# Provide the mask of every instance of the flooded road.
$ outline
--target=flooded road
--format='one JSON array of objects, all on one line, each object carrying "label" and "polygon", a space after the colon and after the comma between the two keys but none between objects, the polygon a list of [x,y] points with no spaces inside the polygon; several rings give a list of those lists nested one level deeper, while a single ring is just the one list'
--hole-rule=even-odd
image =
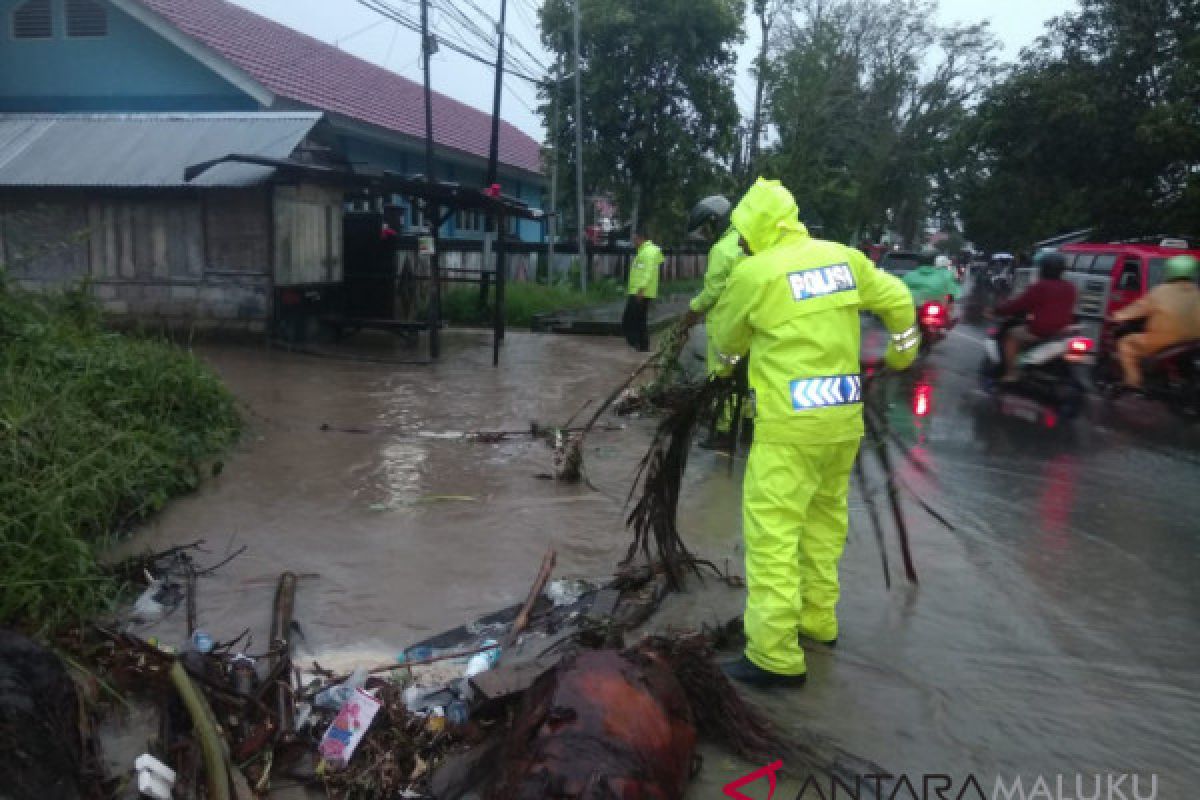
[{"label": "flooded road", "polygon": [[[1141,798],[1157,775],[1157,798],[1189,798],[1200,772],[1200,426],[1185,429],[1155,407],[1131,399],[1054,430],[996,417],[974,392],[982,332],[962,326],[892,391],[891,422],[935,475],[905,467],[904,480],[955,523],[951,533],[909,503],[919,587],[905,586],[894,537],[890,542],[894,587],[884,590],[878,552],[857,493],[851,497],[852,529],[842,568],[841,638],[836,651],[810,650],[810,680],[802,691],[762,696],[776,721],[800,738],[816,734],[919,785],[922,774],[953,775],[952,798],[971,774],[991,799],[995,782],[1024,776],[1027,797],[1038,775],[1067,777],[1065,797],[1077,800],[1075,775],[1139,774]],[[195,495],[175,502],[128,546],[160,548],[204,538],[214,560],[244,544],[248,552],[200,583],[200,625],[219,639],[251,627],[264,647],[275,578],[285,568],[302,574],[296,612],[311,651],[358,647],[382,654],[522,598],[547,544],[558,547],[560,576],[605,577],[627,546],[621,504],[649,438],[650,420],[629,420],[627,430],[594,433],[585,460],[597,492],[536,478],[552,469],[550,448],[525,438],[487,445],[449,437],[453,432],[514,429],[566,421],[588,400],[600,399],[641,361],[617,339],[509,334],[499,370],[493,370],[485,334],[453,333],[441,363],[431,367],[345,362],[254,349],[214,348],[201,351],[244,403],[248,432],[221,474]],[[683,495],[679,529],[699,553],[740,572],[740,473],[744,462],[697,450]],[[723,622],[741,611],[742,592],[711,582],[669,599],[656,623],[661,626]],[[690,797],[722,797],[721,785],[757,768],[710,747]],[[913,415],[912,384],[930,385],[930,414]],[[181,638],[182,620],[170,619],[154,630],[167,641]],[[774,796],[795,797],[804,775],[792,775]],[[742,789],[749,797],[767,797],[763,782]]]}]

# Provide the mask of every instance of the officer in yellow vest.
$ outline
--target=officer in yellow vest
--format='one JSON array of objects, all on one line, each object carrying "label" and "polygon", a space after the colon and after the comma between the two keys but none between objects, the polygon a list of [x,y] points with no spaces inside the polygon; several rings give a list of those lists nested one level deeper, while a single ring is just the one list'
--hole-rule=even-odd
[{"label": "officer in yellow vest", "polygon": [[837,640],[838,564],[846,539],[848,479],[863,435],[859,310],[868,310],[880,316],[892,336],[884,362],[894,369],[908,368],[916,356],[919,338],[911,294],[900,280],[877,269],[863,253],[840,244],[812,238],[798,220],[795,199],[779,182],[759,179],[732,212],[732,222],[750,256],[734,270],[707,324],[725,371],[750,351],[749,377],[757,426],[744,480],[743,515],[748,595],[744,620],[747,644],[743,659],[725,667],[731,677],[761,687],[803,685],[807,672],[799,636],[831,645]]},{"label": "officer in yellow vest", "polygon": [[664,261],[662,250],[641,230],[633,234],[636,254],[631,265],[628,283],[627,302],[622,321],[623,329],[627,342],[637,350],[644,352],[649,350],[648,316],[652,301],[657,298],[660,268]]}]

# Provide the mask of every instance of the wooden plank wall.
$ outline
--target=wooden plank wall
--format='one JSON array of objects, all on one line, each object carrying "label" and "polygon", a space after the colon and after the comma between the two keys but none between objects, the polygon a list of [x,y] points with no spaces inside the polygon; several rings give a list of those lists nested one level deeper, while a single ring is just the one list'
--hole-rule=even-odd
[{"label": "wooden plank wall", "polygon": [[277,286],[341,281],[343,274],[343,259],[342,222],[344,193],[342,189],[308,185],[275,187],[275,250],[274,278]]},{"label": "wooden plank wall", "polygon": [[217,271],[265,273],[269,271],[270,227],[267,206],[270,189],[238,190],[211,190],[204,195],[206,244],[208,269]]},{"label": "wooden plank wall", "polygon": [[157,198],[153,201],[96,198],[88,200],[86,205],[90,231],[89,242],[92,277],[98,280],[129,279],[154,280],[200,280],[205,271],[205,256],[201,210],[199,203],[193,198]]}]

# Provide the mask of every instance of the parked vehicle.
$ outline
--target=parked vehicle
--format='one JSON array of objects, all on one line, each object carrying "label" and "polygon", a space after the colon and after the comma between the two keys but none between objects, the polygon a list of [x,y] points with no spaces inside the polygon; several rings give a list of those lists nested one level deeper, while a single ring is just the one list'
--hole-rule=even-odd
[{"label": "parked vehicle", "polygon": [[983,390],[995,398],[1001,413],[1053,426],[1059,420],[1071,420],[1084,410],[1086,393],[1083,377],[1094,361],[1095,343],[1075,325],[1060,335],[1035,345],[1019,355],[1017,382],[1004,382],[1000,380],[1004,373],[1003,338],[1009,329],[1024,323],[1023,319],[1014,317],[989,330],[980,371]]}]

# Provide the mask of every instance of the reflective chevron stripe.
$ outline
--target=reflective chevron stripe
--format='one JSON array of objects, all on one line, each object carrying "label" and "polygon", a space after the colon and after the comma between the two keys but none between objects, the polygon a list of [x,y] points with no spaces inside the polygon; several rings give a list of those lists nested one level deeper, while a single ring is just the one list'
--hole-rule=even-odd
[{"label": "reflective chevron stripe", "polygon": [[892,339],[896,349],[900,351],[904,351],[916,346],[919,342],[919,329],[915,326],[913,326],[903,332],[892,334]]},{"label": "reflective chevron stripe", "polygon": [[862,403],[862,384],[860,375],[842,375],[794,380],[790,382],[790,392],[794,410],[799,411],[842,405]]}]

